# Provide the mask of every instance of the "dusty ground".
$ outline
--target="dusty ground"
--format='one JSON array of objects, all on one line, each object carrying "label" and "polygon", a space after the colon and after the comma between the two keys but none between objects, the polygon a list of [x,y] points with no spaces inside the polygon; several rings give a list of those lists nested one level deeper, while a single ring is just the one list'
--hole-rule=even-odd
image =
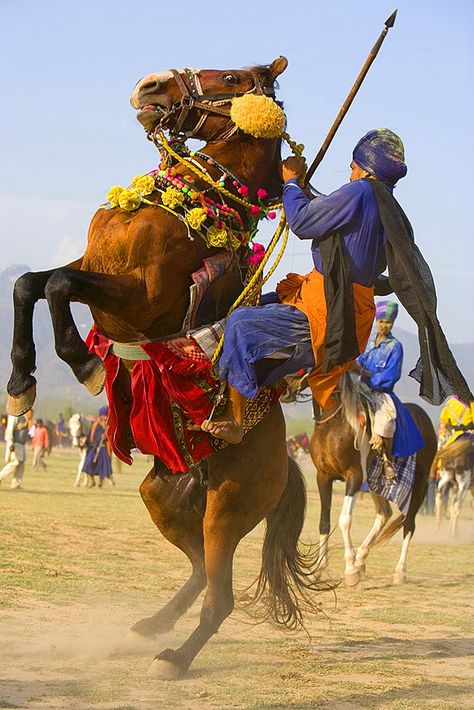
[{"label": "dusty ground", "polygon": [[[136,491],[148,465],[142,460],[118,476],[116,489],[75,489],[73,485],[76,457],[70,452],[53,452],[47,473],[26,473],[23,491],[11,491],[5,481],[0,488],[0,538],[2,582],[0,609],[0,708],[134,709],[273,708],[351,710],[357,708],[469,708],[474,706],[473,527],[469,501],[464,507],[459,539],[453,544],[445,530],[436,534],[433,519],[421,517],[409,560],[409,582],[403,587],[392,587],[391,578],[399,550],[399,538],[369,558],[367,579],[356,589],[339,588],[335,597],[330,594],[321,595],[323,614],[308,621],[309,638],[302,633],[290,636],[266,624],[255,626],[239,607],[196,659],[184,681],[163,683],[145,675],[154,655],[167,646],[178,646],[198,622],[199,604],[194,605],[173,634],[150,643],[127,640],[126,632],[135,621],[157,610],[188,576],[188,561],[158,535]],[[235,564],[236,591],[243,590],[257,574],[263,529],[257,528],[240,545]],[[317,540],[317,504],[312,471],[308,464],[309,502],[305,540]],[[372,504],[367,496],[356,507],[355,541],[359,542],[371,524]],[[340,533],[334,532],[331,573],[338,576],[343,568]],[[340,507],[342,488],[336,488],[335,509]]]}]

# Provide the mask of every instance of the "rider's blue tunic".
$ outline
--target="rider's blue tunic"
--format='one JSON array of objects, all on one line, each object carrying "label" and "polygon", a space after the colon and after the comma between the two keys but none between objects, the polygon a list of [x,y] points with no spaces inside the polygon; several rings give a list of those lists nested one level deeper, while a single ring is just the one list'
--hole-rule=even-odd
[{"label": "rider's blue tunic", "polygon": [[377,345],[375,337],[370,341],[365,352],[359,356],[358,360],[361,366],[371,373],[370,377],[363,378],[372,390],[381,391],[390,395],[396,408],[396,428],[393,446],[393,452],[395,456],[407,457],[422,448],[424,441],[412,417],[404,405],[392,391],[401,376],[403,356],[403,346],[391,333]]}]

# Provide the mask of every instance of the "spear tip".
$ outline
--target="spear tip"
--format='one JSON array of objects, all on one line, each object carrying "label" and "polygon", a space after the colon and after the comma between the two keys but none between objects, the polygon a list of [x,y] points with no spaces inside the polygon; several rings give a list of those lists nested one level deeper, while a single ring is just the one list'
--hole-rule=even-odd
[{"label": "spear tip", "polygon": [[393,27],[394,25],[398,10],[397,8],[385,22],[385,26],[389,29]]}]

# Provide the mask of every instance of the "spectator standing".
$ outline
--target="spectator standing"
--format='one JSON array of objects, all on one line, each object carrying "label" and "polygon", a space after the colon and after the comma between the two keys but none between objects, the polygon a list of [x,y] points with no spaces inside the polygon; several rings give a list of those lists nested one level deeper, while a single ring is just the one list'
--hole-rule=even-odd
[{"label": "spectator standing", "polygon": [[99,411],[99,416],[94,422],[87,438],[87,442],[90,447],[88,450],[82,470],[91,477],[99,476],[99,486],[101,489],[106,478],[113,487],[116,484],[113,478],[111,460],[111,451],[107,439],[107,425],[108,407],[104,406]]},{"label": "spectator standing", "polygon": [[32,438],[33,454],[32,470],[36,470],[40,466],[44,471],[47,467],[44,458],[45,454],[48,450],[49,446],[49,436],[48,431],[42,419],[37,419],[35,423],[34,433]]},{"label": "spectator standing", "polygon": [[28,437],[28,426],[26,416],[21,416],[17,417],[8,415],[5,433],[6,450],[5,451],[5,464],[0,473],[0,482],[9,475],[14,474],[11,483],[11,488],[16,489],[21,488],[24,473],[26,453],[25,445]]}]

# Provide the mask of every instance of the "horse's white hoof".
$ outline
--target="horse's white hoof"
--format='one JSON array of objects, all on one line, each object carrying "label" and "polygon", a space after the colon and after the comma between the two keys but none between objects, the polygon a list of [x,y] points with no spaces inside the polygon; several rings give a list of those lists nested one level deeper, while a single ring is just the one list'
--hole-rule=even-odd
[{"label": "horse's white hoof", "polygon": [[13,416],[20,416],[31,410],[36,398],[36,384],[33,384],[26,392],[16,397],[8,395],[6,406],[7,414]]},{"label": "horse's white hoof", "polygon": [[345,580],[346,586],[351,587],[355,587],[360,581],[360,575],[359,571],[355,571],[355,572],[349,574],[345,574]]},{"label": "horse's white hoof", "polygon": [[100,361],[94,369],[92,373],[83,383],[92,396],[96,396],[100,394],[103,390],[105,385],[106,377],[106,371],[104,365]]},{"label": "horse's white hoof", "polygon": [[406,581],[407,576],[406,572],[395,572],[393,578],[393,584],[396,585],[403,585]]},{"label": "horse's white hoof", "polygon": [[181,678],[183,674],[180,668],[171,662],[159,659],[155,659],[148,670],[147,675],[154,677],[160,680],[177,680]]}]

